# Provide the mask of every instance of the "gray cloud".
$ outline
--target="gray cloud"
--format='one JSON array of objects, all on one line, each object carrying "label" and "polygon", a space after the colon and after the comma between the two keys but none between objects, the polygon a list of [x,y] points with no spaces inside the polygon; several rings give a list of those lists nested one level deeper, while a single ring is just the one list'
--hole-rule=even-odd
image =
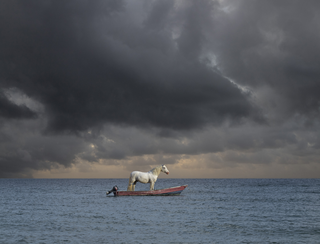
[{"label": "gray cloud", "polygon": [[[156,161],[171,164],[193,155],[206,155],[208,168],[216,163],[228,166],[246,162],[266,164],[273,162],[283,163],[289,154],[291,162],[315,162],[320,142],[318,133],[320,97],[319,75],[319,3],[315,1],[302,2],[292,1],[169,1],[36,1],[11,0],[0,2],[0,14],[2,18],[0,25],[0,89],[0,177],[31,177],[34,170],[50,170],[60,166],[69,167],[76,164],[78,158],[93,164],[108,159],[108,163],[123,162],[132,157],[152,155]],[[140,159],[132,160],[128,168],[149,163]]]},{"label": "gray cloud", "polygon": [[[5,70],[6,79],[10,81],[6,86],[12,85],[44,104],[49,117],[48,130],[58,131],[82,131],[94,126],[107,122],[141,126],[146,125],[177,129],[191,129],[208,124],[220,123],[225,118],[236,119],[253,116],[255,109],[246,96],[228,80],[199,62],[198,57],[201,52],[202,38],[201,22],[210,21],[209,15],[210,10],[200,4],[194,11],[193,3],[188,6],[187,13],[183,20],[187,25],[182,27],[180,36],[175,41],[164,22],[162,28],[156,27],[152,18],[155,14],[166,15],[173,6],[167,2],[156,2],[154,7],[150,6],[150,16],[141,24],[131,23],[131,19],[125,16],[132,10],[127,9],[118,2],[98,1],[94,4],[87,2],[77,2],[49,1],[46,5],[34,0],[33,4],[17,1],[4,7],[8,21],[1,28],[5,38],[2,44],[6,58],[2,61],[7,65],[15,68]],[[9,14],[17,9],[10,6],[14,3],[20,7],[20,15]],[[202,10],[206,10],[206,20],[202,16]]]},{"label": "gray cloud", "polygon": [[[319,1],[302,2],[298,1],[270,1],[266,2],[252,1],[238,1],[235,8],[225,15],[217,33],[220,39],[219,44],[216,48],[221,68],[228,76],[233,78],[240,84],[249,86],[257,90],[264,86],[270,87],[270,93],[275,93],[283,100],[273,101],[278,106],[285,106],[285,112],[276,116],[291,116],[296,113],[303,114],[313,117],[319,115],[319,93],[320,89],[318,79],[320,74],[318,65],[320,56],[319,35]],[[234,5],[233,1],[229,4]]]},{"label": "gray cloud", "polygon": [[15,104],[12,102],[0,91],[0,117],[8,119],[29,119],[34,118],[36,117],[36,113],[24,105],[18,106],[20,105]]},{"label": "gray cloud", "polygon": [[2,122],[0,132],[0,177],[32,177],[32,170],[50,170],[60,166],[69,167],[75,163],[74,158],[79,154],[84,151],[90,152],[90,146],[75,136],[65,135],[45,136],[42,132],[44,129],[45,124],[43,119],[39,118],[35,120],[13,120]]}]

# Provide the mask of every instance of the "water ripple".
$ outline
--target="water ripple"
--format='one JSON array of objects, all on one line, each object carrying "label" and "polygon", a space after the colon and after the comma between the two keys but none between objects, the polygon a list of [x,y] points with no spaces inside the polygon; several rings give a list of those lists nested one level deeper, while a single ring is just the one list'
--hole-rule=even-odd
[{"label": "water ripple", "polygon": [[[156,185],[156,189],[186,184],[190,185],[179,196],[157,197],[120,197],[106,196],[105,192],[117,184],[120,189],[126,189],[127,179],[39,180],[0,179],[0,227],[1,231],[0,243],[128,243],[133,241],[137,243],[319,243],[320,237],[320,179],[311,180],[255,179],[246,180],[238,179],[231,180],[227,179],[218,180],[214,179],[201,180],[197,179],[159,179]],[[149,186],[140,184],[136,190],[147,190]]]}]

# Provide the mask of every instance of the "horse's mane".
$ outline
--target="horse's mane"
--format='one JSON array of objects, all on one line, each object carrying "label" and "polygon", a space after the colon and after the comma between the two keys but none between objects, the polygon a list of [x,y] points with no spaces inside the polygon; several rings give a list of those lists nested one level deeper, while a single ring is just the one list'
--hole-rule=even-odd
[{"label": "horse's mane", "polygon": [[151,173],[155,175],[159,175],[162,167],[162,165],[159,165],[155,167],[149,171]]}]

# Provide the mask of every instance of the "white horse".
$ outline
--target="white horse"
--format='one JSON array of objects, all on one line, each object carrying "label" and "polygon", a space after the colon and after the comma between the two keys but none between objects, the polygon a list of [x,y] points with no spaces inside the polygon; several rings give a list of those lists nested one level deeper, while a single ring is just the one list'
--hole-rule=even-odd
[{"label": "white horse", "polygon": [[157,180],[158,176],[159,176],[160,172],[165,172],[163,173],[169,174],[169,171],[165,165],[160,165],[152,169],[148,172],[133,171],[130,175],[129,182],[128,186],[127,191],[135,191],[135,186],[137,182],[145,183],[150,183],[150,191],[153,190],[154,190],[154,185]]}]

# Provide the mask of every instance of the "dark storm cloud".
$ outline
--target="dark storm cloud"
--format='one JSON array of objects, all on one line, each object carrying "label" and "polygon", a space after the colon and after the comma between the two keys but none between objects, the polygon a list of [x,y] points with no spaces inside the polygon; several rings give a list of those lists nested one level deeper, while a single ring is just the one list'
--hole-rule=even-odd
[{"label": "dark storm cloud", "polygon": [[1,123],[0,138],[0,178],[7,177],[32,177],[32,170],[49,170],[57,168],[60,166],[69,167],[75,162],[74,160],[77,154],[83,152],[90,153],[90,148],[86,143],[75,136],[65,136],[61,135],[57,136],[43,136],[41,133],[45,124],[39,118],[36,120],[12,120]]},{"label": "dark storm cloud", "polygon": [[[33,170],[50,170],[60,166],[71,167],[78,159],[93,163],[103,159],[112,164],[130,157],[152,155],[157,162],[175,163],[182,158],[205,154],[207,159],[231,166],[240,163],[303,162],[304,156],[307,162],[317,162],[319,143],[319,122],[320,90],[320,39],[320,3],[316,1],[243,1],[239,0],[201,1],[141,1],[99,0],[95,1],[5,0],[0,3],[0,177],[31,177]],[[129,166],[149,164],[147,159],[135,159]]]},{"label": "dark storm cloud", "polygon": [[230,77],[235,79],[240,84],[249,86],[255,89],[265,86],[270,87],[272,92],[280,96],[284,100],[272,101],[285,108],[279,116],[291,116],[296,113],[314,116],[319,116],[320,94],[320,84],[319,80],[320,74],[320,36],[319,32],[320,24],[320,1],[268,1],[264,2],[258,1],[225,1],[231,3],[231,12],[225,14],[217,31],[220,39],[219,44],[216,48],[218,54],[221,69]]},{"label": "dark storm cloud", "polygon": [[145,6],[149,12],[147,18],[143,20],[130,19],[130,15],[136,14],[123,1],[67,1],[12,1],[2,5],[2,14],[4,18],[1,28],[3,39],[1,44],[5,69],[1,78],[7,81],[6,86],[14,86],[22,90],[28,95],[42,103],[49,115],[48,129],[55,131],[81,131],[106,122],[142,126],[146,125],[176,129],[189,129],[201,127],[207,124],[217,124],[227,118],[240,120],[241,118],[253,116],[255,109],[246,96],[228,80],[199,61],[205,30],[201,23],[211,22],[210,15],[213,5],[204,1],[200,5],[189,1],[185,15],[176,18],[184,23],[179,37],[175,41],[168,29],[175,24],[174,5],[172,1],[157,1],[151,6]]}]

